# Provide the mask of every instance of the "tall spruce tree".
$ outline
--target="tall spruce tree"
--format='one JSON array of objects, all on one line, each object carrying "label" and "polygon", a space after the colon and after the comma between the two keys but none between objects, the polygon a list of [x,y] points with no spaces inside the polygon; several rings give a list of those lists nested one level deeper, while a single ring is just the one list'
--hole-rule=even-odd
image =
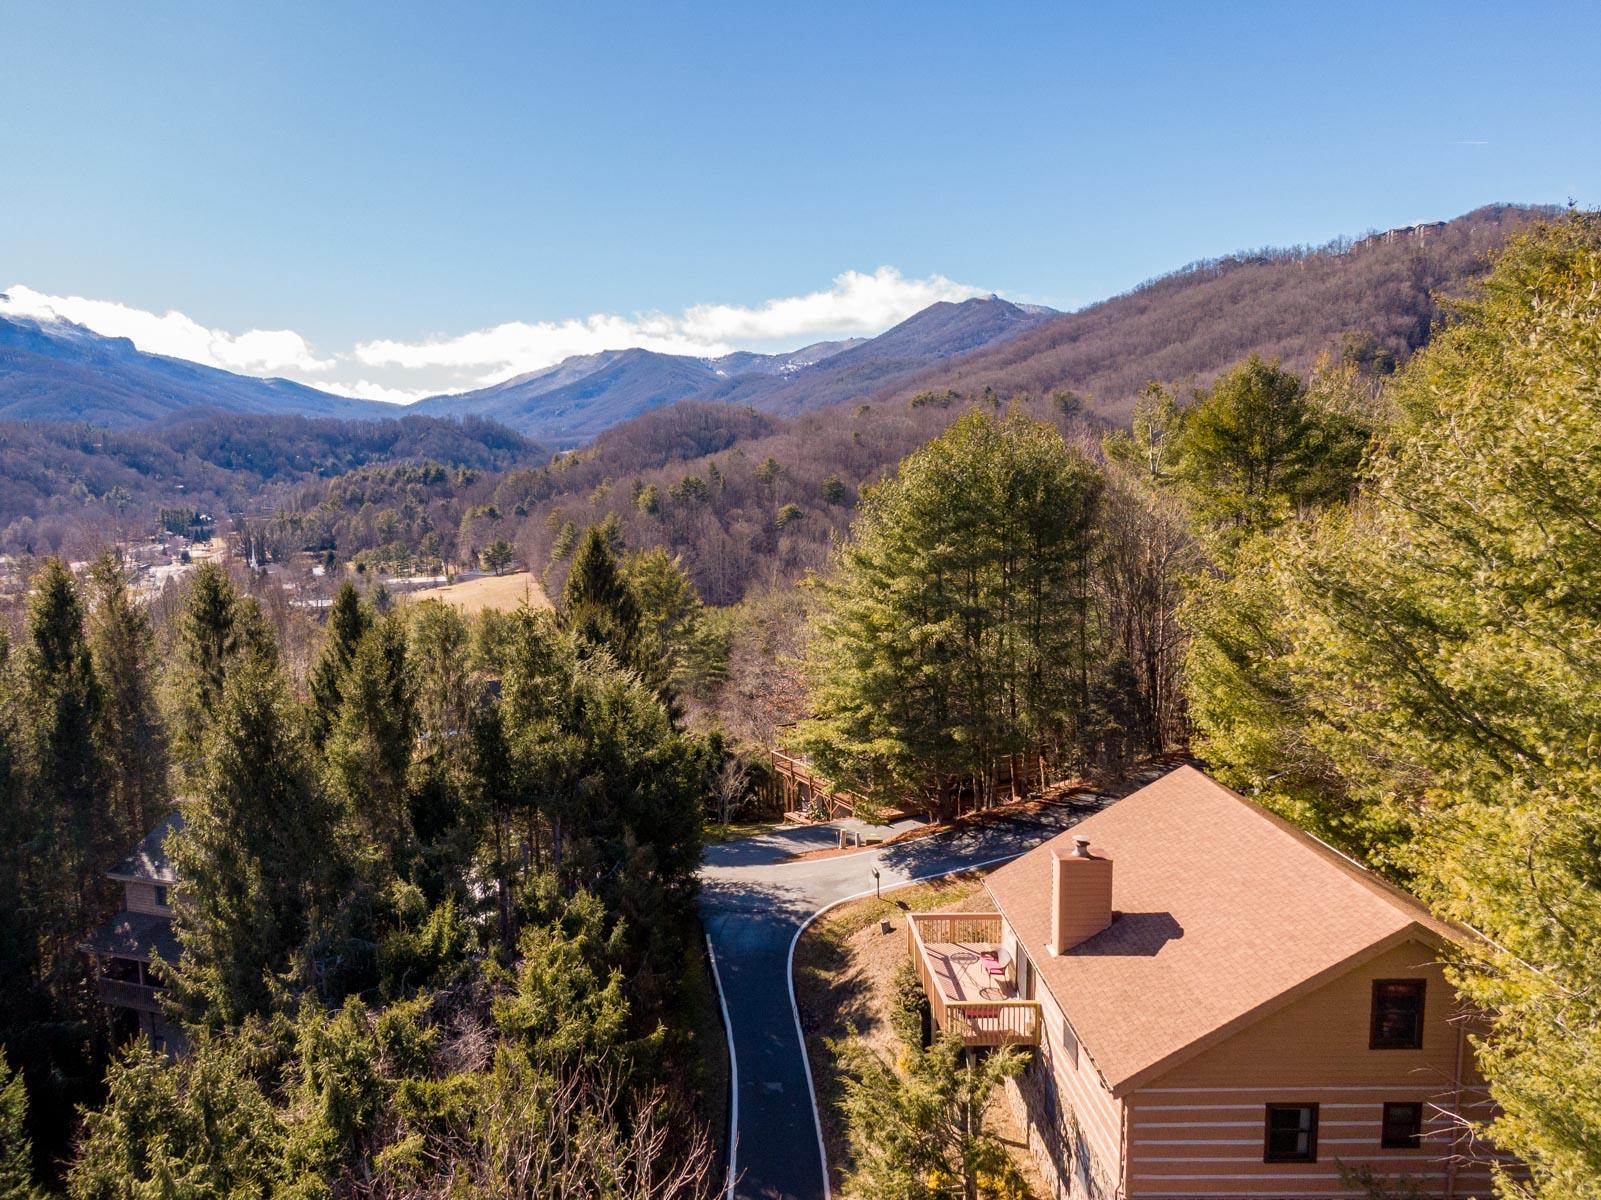
[{"label": "tall spruce tree", "polygon": [[500,716],[514,792],[533,800],[533,810],[525,810],[530,845],[548,834],[548,851],[533,854],[550,862],[567,893],[590,889],[623,917],[630,954],[626,966],[637,1016],[654,1020],[680,969],[701,847],[702,765],[690,740],[675,730],[660,699],[631,672],[621,669],[608,651],[581,644],[575,634],[557,627],[548,616],[523,609],[514,616],[507,647]]},{"label": "tall spruce tree", "polygon": [[410,772],[416,733],[415,693],[409,670],[404,622],[395,613],[373,622],[363,634],[340,684],[340,709],[324,745],[330,791],[357,835],[358,845],[371,852],[382,876],[410,878],[418,846],[411,819]]},{"label": "tall spruce tree", "polygon": [[416,738],[411,787],[411,823],[421,849],[426,874],[419,881],[432,900],[462,890],[483,817],[475,771],[473,724],[486,685],[474,674],[468,625],[459,611],[438,601],[425,601],[409,608],[408,654],[416,701]]},{"label": "tall spruce tree", "polygon": [[74,579],[64,564],[52,558],[36,578],[21,653],[21,706],[29,764],[31,870],[25,885],[40,895],[41,970],[58,993],[85,969],[75,944],[99,917],[108,897],[104,872],[119,854],[118,827],[108,803],[108,775],[99,733],[103,699],[85,634],[84,614]]},{"label": "tall spruce tree", "polygon": [[215,562],[205,562],[195,569],[185,591],[177,621],[167,685],[169,743],[175,767],[185,783],[192,782],[200,772],[203,750],[214,714],[221,700],[229,663],[239,653],[241,641],[239,622],[241,598],[226,572]]},{"label": "tall spruce tree", "polygon": [[314,920],[328,910],[336,853],[333,815],[310,765],[300,711],[274,658],[258,651],[245,654],[230,665],[218,709],[207,738],[197,792],[185,809],[186,827],[171,840],[175,869],[183,883],[177,894],[177,932],[183,951],[176,982],[178,992],[200,1018],[224,1025],[273,1007],[276,982],[290,974]]},{"label": "tall spruce tree", "polygon": [[149,617],[130,595],[125,574],[117,555],[103,551],[89,572],[95,595],[89,618],[90,644],[95,669],[104,694],[102,733],[107,756],[114,767],[111,773],[113,801],[123,840],[131,844],[151,828],[169,804],[165,736],[153,690],[153,635]]},{"label": "tall spruce tree", "polygon": [[318,748],[323,745],[339,716],[344,678],[363,636],[371,623],[371,615],[362,603],[356,588],[348,580],[341,584],[329,613],[326,638],[309,680],[311,697],[310,730],[312,741]]},{"label": "tall spruce tree", "polygon": [[587,645],[607,647],[619,663],[631,666],[635,663],[640,632],[640,616],[638,602],[622,571],[605,529],[600,526],[591,526],[585,533],[574,556],[572,566],[563,589],[561,611],[564,623]]}]

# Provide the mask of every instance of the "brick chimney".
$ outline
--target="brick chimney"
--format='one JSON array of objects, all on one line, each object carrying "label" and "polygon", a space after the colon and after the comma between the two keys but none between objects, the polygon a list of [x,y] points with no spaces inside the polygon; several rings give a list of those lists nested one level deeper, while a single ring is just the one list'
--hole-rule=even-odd
[{"label": "brick chimney", "polygon": [[1109,927],[1112,920],[1112,888],[1113,860],[1103,853],[1092,849],[1089,837],[1074,836],[1071,848],[1056,848],[1052,855],[1052,918],[1051,941],[1047,948],[1051,954],[1062,954]]}]

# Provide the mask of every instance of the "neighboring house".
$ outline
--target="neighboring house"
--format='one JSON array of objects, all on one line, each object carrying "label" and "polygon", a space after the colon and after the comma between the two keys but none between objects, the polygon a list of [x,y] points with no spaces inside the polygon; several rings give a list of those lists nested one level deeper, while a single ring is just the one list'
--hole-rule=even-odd
[{"label": "neighboring house", "polygon": [[178,1055],[188,1046],[181,1027],[168,1018],[161,1002],[164,988],[163,967],[176,962],[180,951],[172,926],[171,893],[177,882],[165,846],[168,835],[183,825],[181,816],[175,811],[148,833],[132,854],[108,872],[108,877],[124,885],[124,909],[101,925],[82,948],[97,959],[100,969],[96,987],[102,1002],[119,1013],[131,1032],[136,1027],[155,1051]]},{"label": "neighboring house", "polygon": [[1061,1197],[1326,1197],[1367,1195],[1353,1173],[1370,1172],[1405,1194],[1446,1197],[1489,1194],[1489,1145],[1474,1142],[1462,1120],[1489,1116],[1489,1101],[1466,1040],[1466,1016],[1440,965],[1441,952],[1469,936],[1320,841],[1185,766],[990,874],[986,884],[999,913],[914,915],[908,932],[937,1024],[979,1047],[1011,1043],[1037,1046],[1032,1063],[1007,1089],[1026,1124],[1029,1147]]}]

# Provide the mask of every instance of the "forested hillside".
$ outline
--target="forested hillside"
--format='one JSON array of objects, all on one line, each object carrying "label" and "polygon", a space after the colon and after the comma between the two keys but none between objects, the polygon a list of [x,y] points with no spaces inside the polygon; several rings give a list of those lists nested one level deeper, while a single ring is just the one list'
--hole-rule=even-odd
[{"label": "forested hillside", "polygon": [[1290,369],[1305,373],[1320,354],[1345,346],[1384,367],[1399,363],[1425,342],[1441,311],[1436,297],[1460,295],[1469,281],[1483,273],[1488,256],[1512,232],[1543,211],[1520,206],[1489,206],[1444,223],[1397,230],[1359,240],[1343,239],[1317,248],[1261,249],[1196,263],[1112,299],[1054,319],[1015,338],[943,364],[861,398],[876,404],[902,403],[923,390],[1040,394],[1064,387],[1080,393],[1093,411],[1117,422],[1126,422],[1135,398],[1148,380],[1204,384],[1251,352],[1280,360]]},{"label": "forested hillside", "polygon": [[472,417],[460,422],[415,416],[391,421],[353,421],[202,412],[159,425],[128,429],[103,429],[84,424],[0,422],[0,553],[85,557],[99,544],[149,535],[158,509],[183,504],[215,515],[273,503],[272,497],[309,478],[336,476],[375,461],[426,461],[483,472],[546,460],[549,451],[503,427]]},{"label": "forested hillside", "polygon": [[[1022,395],[1021,409],[1052,421],[1072,439],[1095,441],[1106,421],[1126,426],[1134,399],[1151,380],[1185,392],[1250,354],[1281,359],[1286,368],[1305,374],[1321,356],[1378,380],[1425,343],[1442,314],[1437,297],[1458,294],[1487,268],[1490,253],[1532,216],[1527,208],[1487,208],[1445,224],[1310,250],[1264,251],[1196,265],[1082,312],[1051,318],[990,348],[952,359],[885,392],[865,376],[854,400],[789,418],[691,400],[623,422],[547,466],[517,470],[439,506],[427,530],[462,562],[472,562],[484,539],[504,536],[526,563],[558,585],[579,531],[610,518],[629,547],[662,546],[681,557],[706,601],[720,606],[823,566],[831,541],[846,531],[860,492],[975,402],[995,411]],[[811,372],[846,379],[856,358],[893,339],[892,334],[831,357]],[[764,403],[787,396],[804,409],[803,373],[762,382]],[[349,524],[332,536],[340,553],[353,554],[383,544]],[[324,503],[328,490],[320,485],[292,503],[294,511],[307,514]],[[920,313],[908,337],[933,318]]]},{"label": "forested hillside", "polygon": [[[439,603],[385,613],[341,589],[322,634],[308,616],[249,594],[214,563],[197,569],[174,604],[134,603],[116,558],[106,555],[82,584],[56,559],[40,570],[14,647],[0,636],[0,965],[0,1183],[7,1197],[38,1197],[30,1176],[83,1200],[144,1196],[602,1196],[625,1200],[704,1200],[712,1177],[704,1103],[722,1034],[699,1040],[709,1009],[692,908],[704,796],[725,752],[676,726],[664,685],[640,677],[660,644],[601,617],[605,563],[595,561],[596,590],[569,589],[562,617],[528,611],[474,625]],[[84,939],[119,908],[121,889],[104,874],[176,808],[179,818],[161,847],[183,882],[171,895],[173,946],[149,983],[182,1039],[153,1048],[124,1011],[102,1004]]]}]

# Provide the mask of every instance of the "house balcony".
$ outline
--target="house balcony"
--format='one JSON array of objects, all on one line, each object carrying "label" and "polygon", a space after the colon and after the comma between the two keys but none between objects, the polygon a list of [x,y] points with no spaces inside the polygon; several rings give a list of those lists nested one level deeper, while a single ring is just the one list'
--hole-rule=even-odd
[{"label": "house balcony", "polygon": [[1015,966],[1006,960],[1003,948],[1002,919],[998,913],[928,913],[907,915],[909,949],[932,1010],[937,1029],[958,1035],[966,1046],[1038,1045],[1040,1034],[1040,1003],[1017,996]]},{"label": "house balcony", "polygon": [[109,1006],[157,1014],[163,1014],[161,999],[164,989],[130,981],[101,976],[97,981],[97,989],[100,1000]]}]

